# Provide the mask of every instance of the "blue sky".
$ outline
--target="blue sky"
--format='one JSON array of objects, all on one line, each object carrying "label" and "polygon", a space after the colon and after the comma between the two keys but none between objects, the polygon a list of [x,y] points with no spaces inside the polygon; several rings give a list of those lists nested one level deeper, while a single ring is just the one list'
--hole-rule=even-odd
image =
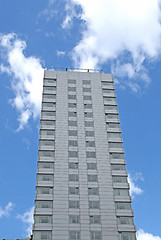
[{"label": "blue sky", "polygon": [[38,148],[39,126],[43,69],[52,69],[56,67],[73,67],[102,69],[106,73],[114,73],[116,93],[121,124],[127,166],[133,199],[133,208],[135,215],[135,222],[138,232],[138,240],[161,240],[160,214],[161,210],[160,200],[161,196],[161,161],[160,157],[161,145],[161,127],[160,123],[161,115],[161,22],[160,0],[112,0],[90,0],[86,1],[82,0],[39,0],[35,1],[15,0],[1,1],[0,14],[0,107],[1,111],[0,118],[0,152],[1,156],[0,179],[1,194],[0,199],[0,238],[23,238],[29,235],[32,224],[32,214],[34,202]]}]

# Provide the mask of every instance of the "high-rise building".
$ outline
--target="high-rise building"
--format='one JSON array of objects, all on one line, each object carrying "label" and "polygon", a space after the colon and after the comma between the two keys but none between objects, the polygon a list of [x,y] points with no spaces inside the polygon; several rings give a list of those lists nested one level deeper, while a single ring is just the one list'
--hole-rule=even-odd
[{"label": "high-rise building", "polygon": [[120,124],[117,107],[115,91],[112,74],[84,72],[58,71],[51,70],[44,73],[44,79],[40,131],[39,148],[34,216],[33,235],[33,240],[132,240],[136,240],[136,229],[133,220],[133,212],[131,206],[131,198],[129,194],[129,185],[127,179],[126,162],[124,158],[124,151],[122,146],[122,142]]}]

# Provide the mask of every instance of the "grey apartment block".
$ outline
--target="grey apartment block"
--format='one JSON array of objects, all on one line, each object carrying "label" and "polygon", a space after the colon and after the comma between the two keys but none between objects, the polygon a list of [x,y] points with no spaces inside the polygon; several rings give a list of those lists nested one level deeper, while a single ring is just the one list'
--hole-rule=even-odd
[{"label": "grey apartment block", "polygon": [[129,194],[129,186],[127,179],[126,162],[124,158],[124,151],[122,147],[122,142],[120,124],[118,114],[115,90],[113,83],[113,77],[111,74],[83,72],[55,71],[51,70],[44,73],[43,95],[40,127],[39,150],[36,189],[33,234],[33,240],[132,240],[136,240],[136,229],[133,220],[133,212],[131,206],[131,198]]}]

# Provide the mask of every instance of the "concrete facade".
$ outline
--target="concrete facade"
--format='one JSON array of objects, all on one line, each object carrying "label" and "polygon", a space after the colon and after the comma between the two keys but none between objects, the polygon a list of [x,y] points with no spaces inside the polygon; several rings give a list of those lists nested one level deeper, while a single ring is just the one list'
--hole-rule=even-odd
[{"label": "concrete facade", "polygon": [[72,240],[76,239],[87,240],[136,240],[135,234],[136,230],[133,220],[133,212],[131,208],[131,198],[129,194],[129,186],[127,179],[126,163],[122,146],[121,130],[120,130],[117,106],[113,83],[113,78],[111,74],[82,72],[54,71],[45,71],[44,75],[43,96],[40,129],[39,152],[38,161],[36,189],[33,234],[33,240]]}]

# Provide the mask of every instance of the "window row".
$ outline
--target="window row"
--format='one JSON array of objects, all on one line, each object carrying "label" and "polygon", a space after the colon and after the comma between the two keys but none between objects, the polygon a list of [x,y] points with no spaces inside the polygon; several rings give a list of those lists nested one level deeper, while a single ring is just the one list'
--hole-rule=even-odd
[{"label": "window row", "polygon": [[[52,240],[52,231],[34,231],[34,240]],[[118,235],[120,235],[120,240],[136,240],[136,234],[133,232],[129,232],[125,231],[127,232],[122,232]],[[69,231],[69,240],[79,240],[81,239],[80,232],[81,231]],[[102,240],[102,235],[100,231],[91,231],[91,240]]]},{"label": "window row", "polygon": [[[69,140],[68,144],[69,142],[69,146],[78,146],[78,141],[76,140]],[[95,147],[95,141],[86,141],[86,147]]]},{"label": "window row", "polygon": [[[98,187],[91,187],[93,188],[88,188],[88,194],[91,195],[98,195],[99,193]],[[80,194],[79,193],[79,187],[69,187],[69,194],[76,195]]]},{"label": "window row", "polygon": [[[52,216],[50,215],[38,215],[34,216],[35,223],[52,223]],[[133,224],[133,218],[131,217],[119,217],[118,220],[118,224]],[[69,223],[72,224],[79,224],[80,222],[80,216],[78,215],[70,215],[69,218]],[[91,216],[89,217],[90,223],[91,224],[100,224],[101,222],[101,220],[100,215],[93,215],[95,216]]]},{"label": "window row", "polygon": [[[93,121],[85,121],[85,127],[94,127],[94,125]],[[73,121],[69,120],[68,123],[69,126],[77,126],[77,121]],[[73,115],[74,115],[74,114],[73,113]]]},{"label": "window row", "polygon": [[[92,109],[92,104],[88,103],[84,103],[84,109]],[[77,103],[68,103],[68,107],[71,108],[76,108],[77,107]],[[111,106],[110,105],[110,107],[111,107]],[[112,105],[112,107],[113,107],[113,106]],[[113,108],[112,109],[113,111]]]},{"label": "window row", "polygon": [[[96,152],[92,152],[91,150],[91,152],[87,151],[86,153],[86,157],[89,158],[96,158]],[[78,152],[76,151],[69,151],[68,154],[69,157],[78,157]]]},{"label": "window row", "polygon": [[[80,216],[76,215],[70,215],[69,218],[69,223],[75,224],[80,223]],[[100,224],[101,223],[101,219],[99,215],[94,215],[96,216],[92,216],[88,217],[90,218],[90,223],[93,224]]]},{"label": "window row", "polygon": [[[88,182],[97,182],[98,180],[98,176],[96,175],[87,175]],[[79,181],[79,175],[77,174],[70,174],[69,177],[69,181]]]},{"label": "window row", "polygon": [[[97,164],[95,163],[87,163],[87,169],[90,170],[96,170],[97,168]],[[78,169],[78,165],[80,165],[76,162],[70,162],[69,165],[69,169]]]}]

